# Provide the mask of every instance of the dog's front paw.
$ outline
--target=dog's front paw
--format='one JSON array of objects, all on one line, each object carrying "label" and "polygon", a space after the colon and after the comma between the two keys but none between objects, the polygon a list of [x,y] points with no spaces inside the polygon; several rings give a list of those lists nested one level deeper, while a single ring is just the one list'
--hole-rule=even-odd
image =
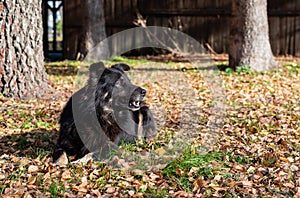
[{"label": "dog's front paw", "polygon": [[94,154],[93,153],[89,153],[87,154],[83,157],[75,161],[71,162],[73,164],[86,164],[90,162],[94,161],[94,156],[93,158]]},{"label": "dog's front paw", "polygon": [[61,157],[59,157],[55,160],[54,164],[59,166],[62,167],[67,166],[69,162],[66,152],[61,152],[63,153],[59,156]]}]

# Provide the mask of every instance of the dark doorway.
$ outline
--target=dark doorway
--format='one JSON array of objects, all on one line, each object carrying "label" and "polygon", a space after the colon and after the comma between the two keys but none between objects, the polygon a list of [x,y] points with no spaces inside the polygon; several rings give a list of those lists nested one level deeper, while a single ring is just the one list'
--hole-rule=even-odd
[{"label": "dark doorway", "polygon": [[44,34],[43,38],[44,44],[44,51],[45,59],[49,61],[63,60],[63,4],[62,0],[43,0],[43,20]]}]

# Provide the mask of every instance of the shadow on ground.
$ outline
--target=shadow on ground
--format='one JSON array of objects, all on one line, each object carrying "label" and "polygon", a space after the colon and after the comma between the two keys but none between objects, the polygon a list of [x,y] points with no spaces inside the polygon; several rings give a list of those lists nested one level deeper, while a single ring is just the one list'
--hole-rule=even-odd
[{"label": "shadow on ground", "polygon": [[50,75],[61,76],[72,76],[76,74],[78,70],[78,68],[74,66],[69,66],[53,65],[47,65],[45,66],[46,70],[46,73]]},{"label": "shadow on ground", "polygon": [[46,130],[33,130],[29,132],[19,134],[9,135],[5,135],[0,137],[0,156],[5,155],[11,155],[17,157],[26,157],[34,159],[38,157],[40,157],[51,156],[53,147],[56,142],[57,137],[59,132],[55,129],[50,131]]}]

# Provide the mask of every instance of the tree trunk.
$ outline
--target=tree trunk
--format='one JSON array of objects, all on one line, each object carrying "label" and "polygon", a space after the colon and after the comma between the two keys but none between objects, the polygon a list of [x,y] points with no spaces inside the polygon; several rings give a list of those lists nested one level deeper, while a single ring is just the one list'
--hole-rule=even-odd
[{"label": "tree trunk", "polygon": [[85,57],[85,60],[90,60],[97,59],[100,55],[100,53],[103,53],[100,48],[97,48],[98,44],[103,40],[106,38],[105,25],[105,21],[103,7],[103,0],[86,0],[85,2],[84,0],[83,13],[84,17],[83,19],[83,23],[81,35],[81,38],[79,42],[79,53],[83,56],[81,57]]},{"label": "tree trunk", "polygon": [[0,2],[0,48],[1,52],[0,61],[0,92],[7,97],[25,98],[38,97],[42,97],[47,90],[47,75],[44,66],[44,62],[42,36],[43,32],[42,25],[41,2],[40,0],[33,0],[29,1],[19,0],[5,0]]},{"label": "tree trunk", "polygon": [[277,64],[273,55],[270,44],[269,39],[268,19],[267,14],[267,0],[232,0],[232,11],[233,15],[230,35],[231,35],[229,51],[229,63],[230,67],[234,69],[238,66],[249,66],[253,70],[261,71],[270,69],[275,68]]}]

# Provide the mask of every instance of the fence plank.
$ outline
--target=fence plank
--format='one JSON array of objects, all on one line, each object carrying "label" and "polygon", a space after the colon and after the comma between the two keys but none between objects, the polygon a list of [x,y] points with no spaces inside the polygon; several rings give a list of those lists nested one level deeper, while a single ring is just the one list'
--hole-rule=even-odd
[{"label": "fence plank", "polygon": [[[107,32],[108,36],[114,33],[130,28],[134,27],[133,21],[136,19],[136,11],[138,10],[147,21],[147,25],[161,26],[175,28],[188,34],[200,42],[207,43],[218,53],[228,53],[231,12],[231,0],[216,0],[212,1],[202,0],[120,0],[104,0],[105,4],[105,9]],[[270,41],[274,55],[291,55],[300,56],[300,3],[296,0],[268,0],[268,7],[269,23]]]}]

